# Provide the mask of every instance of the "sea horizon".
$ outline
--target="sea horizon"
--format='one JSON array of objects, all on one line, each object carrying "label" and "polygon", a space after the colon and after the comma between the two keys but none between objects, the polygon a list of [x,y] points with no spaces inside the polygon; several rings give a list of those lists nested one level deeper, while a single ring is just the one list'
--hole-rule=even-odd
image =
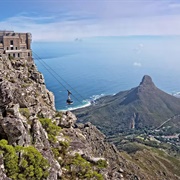
[{"label": "sea horizon", "polygon": [[[71,110],[76,108],[80,108],[91,104],[89,103],[98,97],[98,96],[111,95],[118,93],[118,92],[130,89],[139,85],[144,75],[150,75],[157,87],[170,94],[175,94],[180,92],[180,82],[179,78],[180,74],[178,66],[180,66],[180,61],[179,63],[180,56],[178,48],[180,44],[179,40],[180,36],[152,36],[131,36],[126,37],[101,37],[80,39],[72,41],[62,42],[34,42],[32,48],[34,54],[34,60],[38,69],[44,76],[47,88],[54,93],[55,97],[56,110]],[[67,94],[67,90],[72,91],[74,104],[70,106],[66,105]],[[55,72],[54,77],[51,75]]]}]

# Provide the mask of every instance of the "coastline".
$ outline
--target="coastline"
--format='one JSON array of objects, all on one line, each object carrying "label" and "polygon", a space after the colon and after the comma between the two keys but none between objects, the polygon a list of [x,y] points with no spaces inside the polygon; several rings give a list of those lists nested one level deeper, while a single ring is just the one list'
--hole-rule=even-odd
[{"label": "coastline", "polygon": [[[81,105],[78,105],[71,107],[66,106],[68,107],[64,109],[59,109],[57,108],[58,111],[63,111],[61,112],[69,111],[73,111],[79,109],[80,109],[91,106],[96,104],[96,101],[103,97],[108,96],[108,95],[113,96],[119,93],[120,92],[110,94],[106,95],[108,94],[93,95],[88,99],[82,101]],[[166,92],[169,94],[177,98],[180,98],[180,92],[178,91],[174,93],[170,93]]]},{"label": "coastline", "polygon": [[64,111],[62,112],[67,111],[71,111],[83,108],[90,106],[91,106],[91,102],[90,101],[85,104],[83,105],[78,105],[74,107],[70,107],[66,109],[60,109],[57,111]]},{"label": "coastline", "polygon": [[72,107],[68,107],[65,109],[56,109],[59,111],[64,111],[62,112],[67,111],[71,111],[83,108],[88,107],[96,103],[96,100],[100,99],[102,97],[107,96],[105,94],[101,94],[99,95],[95,95],[91,96],[88,100],[83,100],[82,103],[84,105],[79,105]]}]

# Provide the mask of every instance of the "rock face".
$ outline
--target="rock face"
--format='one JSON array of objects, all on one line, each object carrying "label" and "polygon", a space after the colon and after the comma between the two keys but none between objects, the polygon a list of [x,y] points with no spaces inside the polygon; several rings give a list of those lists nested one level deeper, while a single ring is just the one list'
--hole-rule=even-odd
[{"label": "rock face", "polygon": [[[5,56],[0,59],[1,72],[0,77],[0,139],[6,139],[10,145],[17,146],[27,146],[32,145],[38,149],[48,161],[50,165],[49,174],[49,179],[57,179],[61,171],[60,166],[52,153],[50,145],[47,136],[47,132],[43,128],[37,117],[52,118],[55,114],[54,97],[52,93],[46,89],[44,82],[43,76],[37,70],[35,66],[33,61],[27,61],[24,59],[15,60],[13,59],[9,59]],[[8,179],[5,174],[3,169],[0,170],[2,180]]]},{"label": "rock face", "polygon": [[180,114],[180,99],[170,95],[162,91],[156,87],[152,80],[150,76],[145,75],[142,80],[139,86],[130,90],[121,92],[113,96],[109,96],[103,97],[96,101],[96,105],[80,109],[73,111],[77,116],[80,122],[85,122],[89,121],[100,128],[106,135],[110,135],[115,134],[128,129],[138,129],[149,128],[149,129],[158,127],[158,126],[169,118],[175,115]]},{"label": "rock face", "polygon": [[56,124],[61,127],[64,128],[69,128],[74,127],[75,124],[77,119],[75,115],[69,111],[68,111],[61,116],[63,117],[57,117],[56,120]]},{"label": "rock face", "polygon": [[145,75],[142,80],[140,84],[140,86],[148,86],[151,88],[149,89],[156,88],[154,83],[153,82],[151,77],[147,75]]},{"label": "rock face", "polygon": [[[178,179],[175,175],[169,173],[167,178],[163,175],[151,176],[142,171],[137,165],[120,155],[120,154],[114,145],[108,143],[105,136],[91,123],[81,124],[76,123],[77,118],[72,112],[56,112],[54,106],[54,95],[46,89],[43,77],[37,70],[33,62],[24,59],[14,60],[5,56],[0,59],[0,143],[0,180],[9,180],[30,179],[43,180],[74,179],[79,180],[83,179],[92,180],[132,180],[147,179],[145,180],[158,179]],[[140,85],[144,88],[144,82]],[[150,82],[146,77],[144,80]],[[132,116],[136,119],[137,115]]]},{"label": "rock face", "polygon": [[[46,89],[44,82],[43,76],[37,70],[33,62],[34,61],[26,61],[25,59],[13,60],[9,60],[5,55],[4,57],[0,59],[1,66],[0,85],[0,95],[1,93],[0,102],[0,107],[4,107],[8,108],[12,104],[19,104],[19,108],[28,108],[30,112],[30,114],[38,115],[44,117],[51,117],[53,116],[55,111],[54,102],[54,97],[52,93]],[[4,114],[6,110],[2,108],[2,110]]]},{"label": "rock face", "polygon": [[[56,112],[54,105],[54,95],[46,89],[43,77],[37,70],[33,62],[34,61],[27,61],[24,59],[10,59],[5,56],[0,59],[0,65],[1,69],[0,73],[0,180],[23,179],[46,179],[51,180],[64,179],[69,179],[73,178],[78,179],[104,179],[111,180],[127,178],[128,179],[133,178],[135,174],[132,174],[126,165],[125,159],[120,156],[115,146],[107,143],[105,137],[96,127],[89,123],[85,124],[76,124],[77,117],[72,112]],[[31,159],[27,163],[23,157],[28,155],[26,153],[28,146],[29,154],[34,152],[33,148],[35,148],[49,164],[48,172],[48,176],[42,175],[47,173],[47,166],[41,167],[37,167],[33,170],[33,165],[28,163]],[[8,161],[12,161],[13,168],[11,169],[12,166],[8,166]],[[141,177],[147,177],[143,173],[138,176]],[[27,168],[30,173],[25,173]],[[33,158],[32,153],[30,158]],[[39,158],[36,156],[35,160]],[[7,140],[8,144],[4,141]]]}]

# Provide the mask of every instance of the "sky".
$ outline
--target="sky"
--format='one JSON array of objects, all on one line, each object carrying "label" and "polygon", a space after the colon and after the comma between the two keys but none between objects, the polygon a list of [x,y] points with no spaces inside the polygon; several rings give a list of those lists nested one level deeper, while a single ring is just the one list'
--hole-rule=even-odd
[{"label": "sky", "polygon": [[1,9],[0,18],[0,30],[13,30],[17,32],[31,32],[33,37],[33,41],[69,41],[79,38],[85,38],[101,36],[124,36],[147,35],[180,35],[180,0],[0,0]]}]

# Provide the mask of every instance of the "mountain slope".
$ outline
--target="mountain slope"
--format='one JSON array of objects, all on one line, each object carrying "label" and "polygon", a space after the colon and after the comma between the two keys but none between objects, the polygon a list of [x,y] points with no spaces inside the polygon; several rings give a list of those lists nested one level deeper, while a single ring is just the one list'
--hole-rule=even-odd
[{"label": "mountain slope", "polygon": [[54,107],[54,95],[46,89],[43,77],[37,70],[33,61],[28,61],[24,59],[11,59],[4,55],[0,59],[0,145],[0,180],[39,180],[78,179],[98,180],[131,179],[136,177],[148,179],[145,173],[138,172],[138,176],[135,172],[136,165],[129,167],[126,161],[119,153],[115,146],[107,142],[105,136],[94,126],[89,123],[85,124],[76,124],[76,116],[70,112],[57,112]]},{"label": "mountain slope", "polygon": [[[138,153],[132,158],[125,153],[120,153],[115,146],[107,142],[106,136],[100,132],[97,128],[90,123],[82,124],[77,124],[75,115],[70,112],[57,112],[54,107],[54,95],[46,89],[42,75],[37,70],[33,62],[22,59],[9,59],[6,55],[0,58],[0,148],[0,180],[57,180],[59,179],[66,180],[70,179],[75,180],[81,180],[85,179],[90,180],[130,180],[134,179],[138,180],[143,179],[149,180],[156,179],[162,180],[167,179],[179,180],[179,169],[175,169],[166,162],[167,166],[158,166],[158,171],[152,171],[154,166],[161,164],[162,158],[154,163],[151,159],[155,157],[150,151],[146,158],[141,158],[141,163],[137,162]],[[146,166],[149,158],[151,162],[149,170],[143,168],[144,163]],[[179,163],[178,159],[175,164]]]},{"label": "mountain slope", "polygon": [[129,129],[141,129],[146,128],[150,129],[158,127],[158,126],[169,118],[175,115],[180,114],[180,99],[170,95],[162,91],[155,86],[150,76],[145,75],[142,80],[139,86],[130,90],[121,92],[113,96],[106,96],[101,98],[97,100],[96,105],[91,106],[73,111],[77,116],[80,122],[86,122],[88,121],[99,127],[106,135],[111,134],[115,134],[122,131]]}]

